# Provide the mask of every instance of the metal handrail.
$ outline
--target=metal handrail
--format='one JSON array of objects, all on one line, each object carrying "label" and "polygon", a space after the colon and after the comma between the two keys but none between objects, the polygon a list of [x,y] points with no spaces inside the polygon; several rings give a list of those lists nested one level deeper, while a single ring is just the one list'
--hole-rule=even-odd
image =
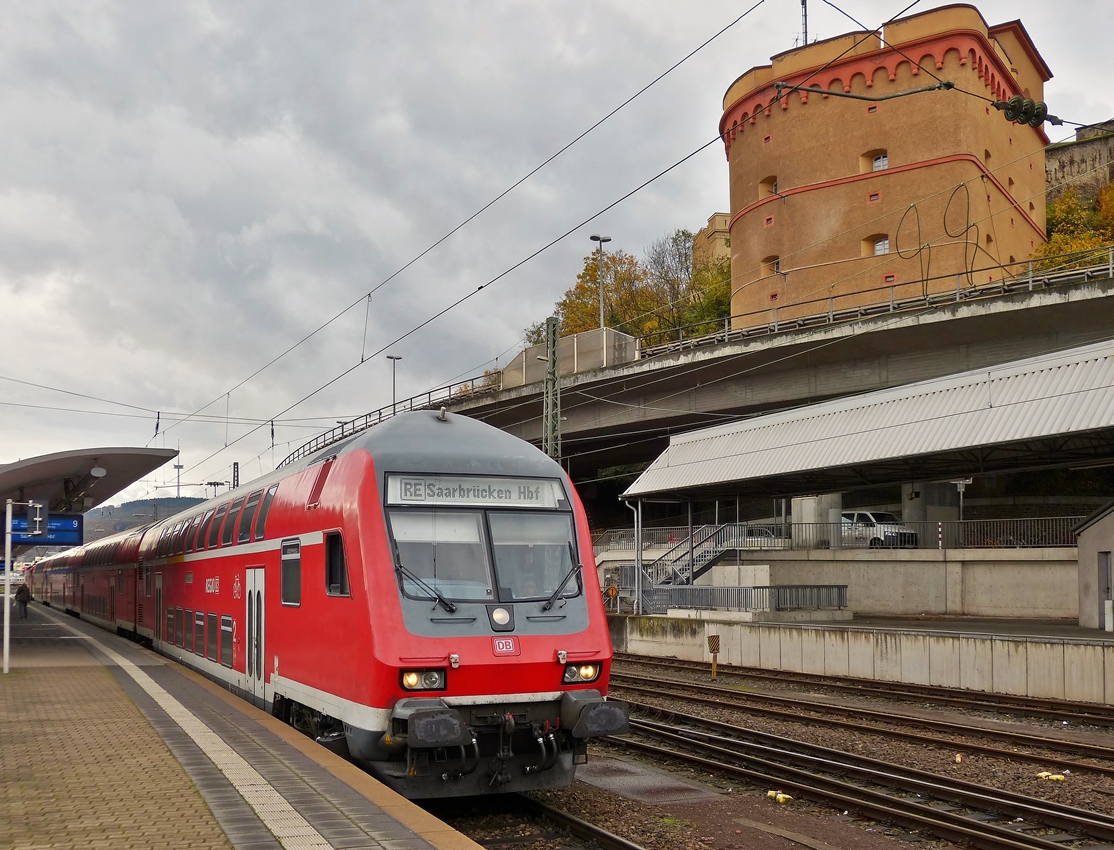
[{"label": "metal handrail", "polygon": [[[1114,245],[1097,248],[1009,264],[1013,266],[1027,265],[1026,272],[981,285],[977,284],[902,298],[895,297],[895,291],[935,280],[961,279],[964,273],[943,275],[923,280],[907,281],[811,299],[788,305],[733,315],[724,319],[724,330],[684,337],[685,331],[708,326],[711,322],[705,321],[640,337],[637,342],[640,360],[664,353],[711,345],[755,336],[774,334],[816,325],[825,325],[857,320],[873,315],[1009,294],[1016,292],[1089,281],[1102,277],[1114,278]],[[1086,267],[1065,269],[1034,275],[1035,265],[1062,259],[1080,259],[1105,253],[1106,260]],[[836,309],[836,300],[887,292],[888,298],[866,304]],[[780,319],[785,309],[803,307],[812,304],[826,304],[826,310]],[[666,333],[678,333],[679,340],[652,344],[647,341]],[[750,317],[755,323],[732,329],[730,325],[733,319],[742,324]],[[995,266],[976,270],[971,273],[999,269],[1007,266]]]},{"label": "metal handrail", "polygon": [[[840,522],[838,537],[832,523],[745,523],[694,527],[694,555],[699,547],[711,541],[727,549],[754,550],[795,550],[840,548],[939,549],[1004,548],[1061,548],[1077,546],[1077,539],[1072,529],[1083,520],[1083,516],[982,520],[944,521],[903,521],[900,525],[884,524],[873,534],[869,526],[854,523],[847,529]],[[597,544],[598,551],[634,549],[633,529],[612,529],[602,535]],[[687,559],[689,543],[687,537],[675,542],[669,552],[646,567],[657,583],[660,566],[671,554],[678,554],[674,561]],[[644,548],[654,548],[653,542],[644,540]],[[715,528],[718,534],[707,534],[707,528]],[[615,540],[620,545],[608,545]]]},{"label": "metal handrail", "polygon": [[497,392],[498,386],[486,386],[482,383],[491,376],[481,375],[459,382],[455,382],[397,402],[346,422],[313,438],[292,452],[278,464],[278,468],[311,455],[330,445],[351,437],[398,414],[430,408],[443,401],[479,393]]}]

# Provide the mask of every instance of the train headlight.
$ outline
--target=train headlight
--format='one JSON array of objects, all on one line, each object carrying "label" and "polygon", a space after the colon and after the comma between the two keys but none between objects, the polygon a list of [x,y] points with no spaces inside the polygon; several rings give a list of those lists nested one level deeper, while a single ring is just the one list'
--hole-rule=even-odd
[{"label": "train headlight", "polygon": [[596,680],[600,673],[600,665],[594,664],[566,664],[563,681],[567,684],[591,682]]},{"label": "train headlight", "polygon": [[416,671],[402,671],[400,678],[401,686],[407,690],[441,690],[445,688],[445,670],[418,670]]}]

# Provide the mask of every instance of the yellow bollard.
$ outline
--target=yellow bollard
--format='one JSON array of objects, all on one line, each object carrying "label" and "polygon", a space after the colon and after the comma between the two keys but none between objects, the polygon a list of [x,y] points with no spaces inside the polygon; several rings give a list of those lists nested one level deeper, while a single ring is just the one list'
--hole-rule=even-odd
[{"label": "yellow bollard", "polygon": [[712,655],[712,672],[711,677],[714,682],[717,678],[717,672],[718,654],[720,650],[720,638],[718,634],[707,636],[708,649]]}]

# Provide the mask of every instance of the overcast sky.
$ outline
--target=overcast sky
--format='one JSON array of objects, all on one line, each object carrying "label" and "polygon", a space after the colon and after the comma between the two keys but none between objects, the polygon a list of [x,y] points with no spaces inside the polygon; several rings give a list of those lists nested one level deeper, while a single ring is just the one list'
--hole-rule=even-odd
[{"label": "overcast sky", "polygon": [[[746,10],[753,2],[637,0],[420,2],[42,2],[6,3],[0,27],[0,298],[5,354],[0,372],[0,464],[48,452],[99,446],[181,446],[184,494],[202,495],[195,482],[228,478],[236,460],[246,482],[320,430],[392,402],[389,354],[397,354],[399,399],[482,371],[515,356],[524,327],[544,317],[574,280],[595,231],[612,236],[611,247],[639,254],[654,239],[681,226],[695,231],[728,206],[727,165],[718,143],[403,341],[397,338],[716,136],[723,92],[739,74],[793,46],[801,27],[799,0],[770,0],[473,222],[308,342],[235,390],[253,372],[362,296],[633,93]],[[1109,51],[1114,4],[1077,1],[995,0],[978,5],[989,24],[1020,18],[1055,75],[1044,91],[1052,113],[1087,124],[1114,117]],[[832,7],[810,0],[809,37],[827,38],[856,28]],[[853,0],[839,5],[864,23],[876,27],[906,4]],[[123,496],[173,495],[169,467]],[[334,385],[284,414],[284,409],[387,345]],[[209,421],[174,422],[205,406]],[[248,431],[275,417],[275,450],[268,426]]]}]

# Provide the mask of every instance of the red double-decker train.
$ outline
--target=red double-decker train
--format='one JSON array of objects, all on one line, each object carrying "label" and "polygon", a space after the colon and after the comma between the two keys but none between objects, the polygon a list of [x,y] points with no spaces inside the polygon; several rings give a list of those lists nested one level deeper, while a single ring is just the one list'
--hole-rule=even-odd
[{"label": "red double-decker train", "polygon": [[572,485],[558,464],[530,445],[495,428],[442,410],[400,414],[204,504],[142,529],[116,535],[46,559],[36,566],[31,580],[36,598],[104,628],[134,637],[220,683],[360,764],[410,798],[469,795],[567,785],[585,755],[588,738],[626,730],[626,707],[605,698],[612,652],[585,513]]}]

